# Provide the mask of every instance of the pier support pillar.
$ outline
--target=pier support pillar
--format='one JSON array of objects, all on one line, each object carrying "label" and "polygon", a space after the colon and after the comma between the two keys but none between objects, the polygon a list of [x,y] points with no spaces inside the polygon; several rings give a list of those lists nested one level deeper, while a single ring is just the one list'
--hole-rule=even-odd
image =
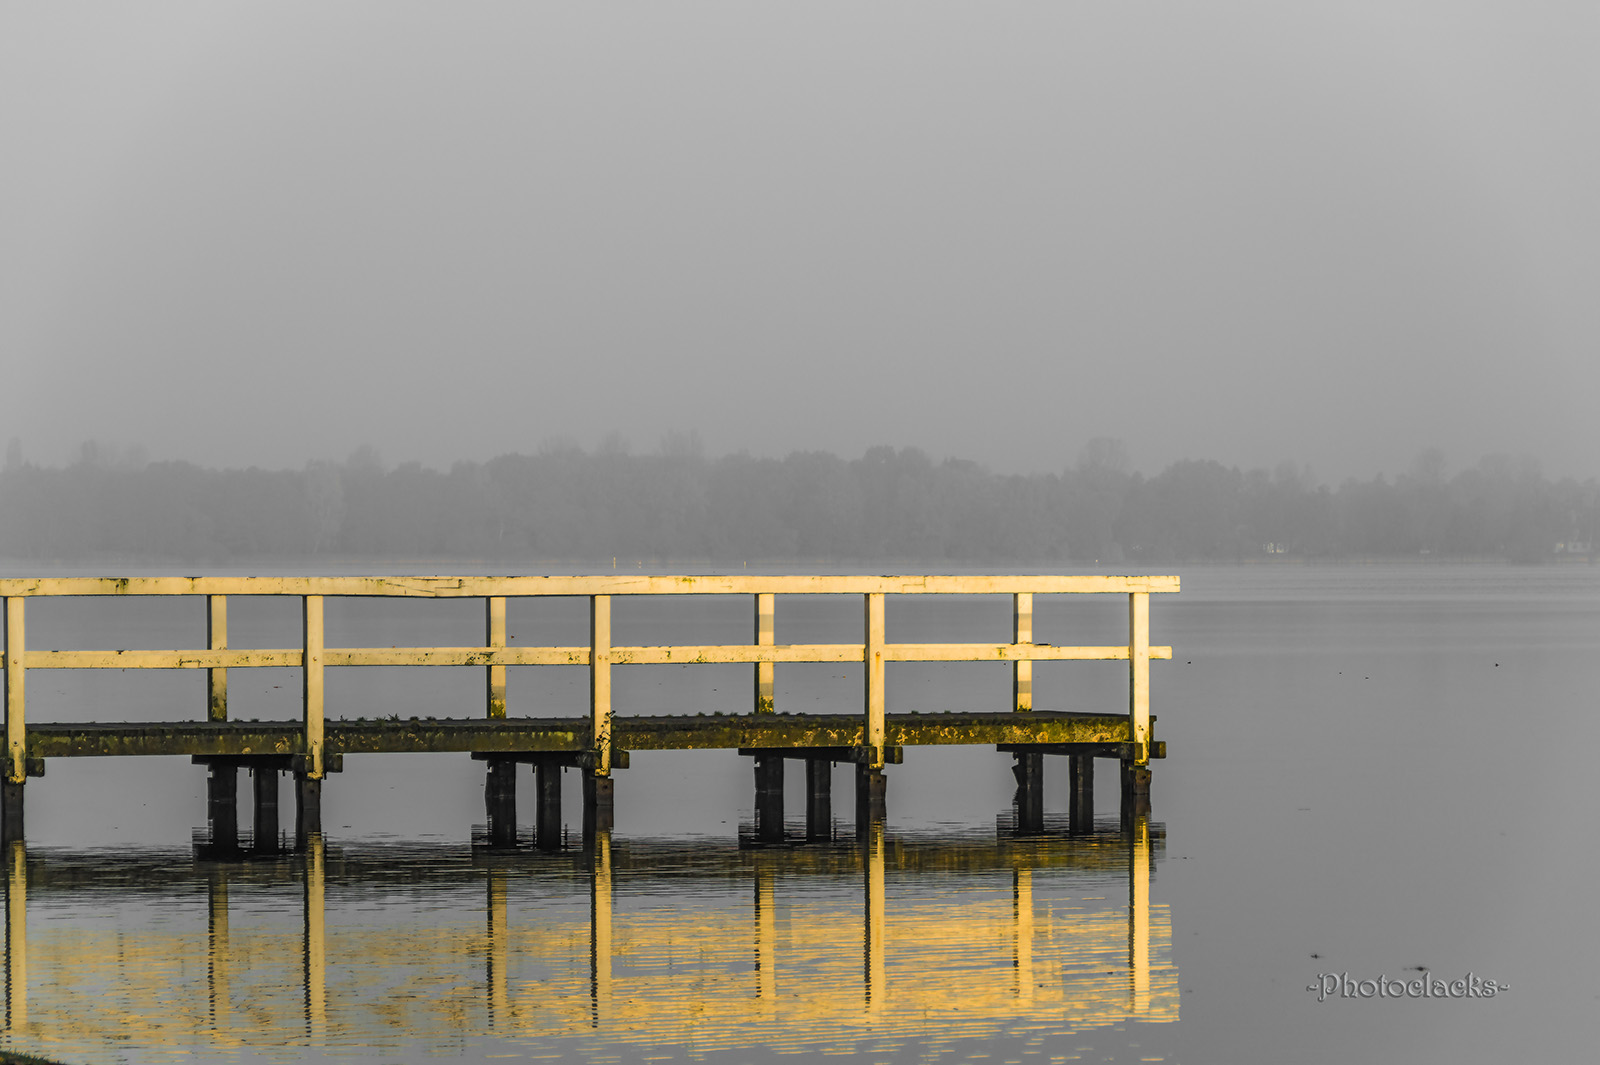
[{"label": "pier support pillar", "polygon": [[1122,815],[1125,822],[1131,816],[1148,816],[1150,812],[1150,795],[1151,771],[1148,765],[1139,765],[1130,760],[1125,759],[1121,762],[1122,806]]},{"label": "pier support pillar", "polygon": [[561,836],[562,826],[561,803],[562,766],[555,761],[542,760],[535,763],[534,769],[536,782],[536,815],[535,836],[537,849],[544,851],[558,851],[562,844]]},{"label": "pier support pillar", "polygon": [[253,850],[263,853],[272,853],[279,850],[280,825],[279,810],[279,769],[257,765],[250,768],[253,779]]},{"label": "pier support pillar", "polygon": [[24,840],[24,783],[5,781],[0,784],[0,843],[7,844]]},{"label": "pier support pillar", "polygon": [[832,838],[831,788],[833,764],[831,760],[808,758],[806,762],[806,825],[807,839],[813,841],[824,841]]},{"label": "pier support pillar", "polygon": [[221,762],[213,762],[208,765],[207,810],[212,850],[219,854],[230,854],[238,849],[237,791],[238,769],[236,764]]},{"label": "pier support pillar", "polygon": [[1090,755],[1072,755],[1068,757],[1069,767],[1069,820],[1071,834],[1092,834],[1094,825],[1094,757]]},{"label": "pier support pillar", "polygon": [[296,849],[303,851],[313,836],[320,836],[322,829],[321,802],[322,779],[297,772],[295,776],[296,796]]},{"label": "pier support pillar", "polygon": [[856,768],[856,806],[858,833],[867,825],[874,821],[881,821],[886,815],[886,778],[882,768],[858,764]]},{"label": "pier support pillar", "polygon": [[613,777],[597,775],[591,772],[583,772],[584,828],[585,845],[589,846],[601,833],[609,833],[614,827],[614,782]]},{"label": "pier support pillar", "polygon": [[755,809],[757,838],[767,842],[779,842],[784,838],[784,759],[780,754],[758,755],[754,758],[756,797]]},{"label": "pier support pillar", "polygon": [[485,786],[485,804],[488,823],[490,845],[496,847],[514,847],[516,843],[516,761],[506,758],[489,758],[487,762]]},{"label": "pier support pillar", "polygon": [[1019,833],[1036,834],[1043,831],[1044,812],[1043,765],[1045,756],[1041,753],[1019,753],[1014,754],[1013,772],[1017,785],[1014,799],[1016,816],[1016,829]]}]

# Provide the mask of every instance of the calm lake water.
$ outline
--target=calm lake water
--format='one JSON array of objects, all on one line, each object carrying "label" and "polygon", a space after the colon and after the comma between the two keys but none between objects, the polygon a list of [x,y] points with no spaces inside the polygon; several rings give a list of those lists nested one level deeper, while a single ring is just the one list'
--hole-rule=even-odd
[{"label": "calm lake water", "polygon": [[[196,861],[190,843],[204,819],[204,770],[179,760],[55,760],[28,788],[28,846],[7,854],[7,1025],[0,1047],[70,1061],[770,1060],[1271,1062],[1589,1060],[1600,993],[1593,978],[1600,857],[1593,843],[1591,753],[1600,733],[1600,569],[1588,566],[1178,567],[1184,592],[1152,599],[1152,642],[1174,646],[1173,661],[1153,663],[1153,709],[1171,757],[1156,765],[1150,818],[1119,821],[1113,765],[1102,761],[1094,831],[1068,831],[1065,764],[1047,761],[1047,833],[1022,839],[1012,831],[1010,759],[989,749],[912,749],[889,771],[888,821],[856,838],[846,767],[837,770],[833,842],[754,847],[751,764],[730,752],[644,752],[618,775],[615,830],[584,850],[576,779],[566,774],[571,846],[559,853],[491,854],[469,843],[483,815],[482,766],[463,756],[352,756],[324,790],[325,841],[305,855],[235,864]],[[31,672],[30,720],[163,720],[204,714],[204,674]],[[145,599],[30,603],[30,647],[193,647],[205,638],[199,604]],[[481,670],[331,670],[330,715],[473,716],[481,702]],[[479,643],[480,603],[329,601],[328,645]],[[745,712],[751,666],[618,667],[617,712]],[[751,605],[735,600],[616,603],[616,642],[746,641]],[[1005,666],[890,664],[889,710],[1002,709],[1010,692]],[[1008,602],[905,598],[889,603],[890,640],[1007,639]],[[1088,710],[1125,708],[1126,666],[1067,662],[1036,665],[1036,706]],[[1126,617],[1120,598],[1058,597],[1037,603],[1036,640],[1054,643],[1118,643]],[[799,597],[778,600],[779,642],[860,639],[861,607],[854,600]],[[779,709],[858,707],[860,669],[779,665]],[[511,713],[582,711],[585,669],[511,669]],[[229,680],[235,717],[296,717],[297,670],[236,671]],[[293,601],[230,601],[233,646],[295,646],[299,616]],[[512,643],[586,643],[582,603],[512,603]],[[1360,981],[1424,980],[1496,982],[1494,997],[1360,995]],[[790,772],[789,817],[803,835],[802,773]],[[1355,997],[1306,991],[1348,975]],[[532,825],[532,781],[523,771],[523,822]]]}]

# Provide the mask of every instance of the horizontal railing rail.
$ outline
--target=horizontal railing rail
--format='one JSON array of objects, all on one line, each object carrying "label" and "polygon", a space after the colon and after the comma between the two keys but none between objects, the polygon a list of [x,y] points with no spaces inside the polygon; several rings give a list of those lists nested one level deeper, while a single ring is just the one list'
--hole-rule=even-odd
[{"label": "horizontal railing rail", "polygon": [[[870,765],[882,765],[885,731],[884,662],[995,661],[1013,665],[1013,710],[1032,711],[1032,662],[1100,659],[1130,662],[1130,736],[1139,765],[1149,756],[1149,660],[1171,658],[1171,647],[1149,645],[1149,594],[1178,592],[1177,576],[1065,576],[603,575],[575,576],[0,578],[6,627],[0,662],[5,671],[7,781],[21,784],[27,772],[25,678],[31,669],[207,669],[209,676],[209,719],[227,721],[227,669],[295,667],[303,672],[303,745],[307,775],[320,779],[324,770],[324,670],[332,666],[473,666],[485,668],[487,717],[504,718],[507,666],[586,665],[590,668],[591,765],[598,776],[610,774],[612,719],[610,668],[626,664],[751,664],[756,666],[754,712],[773,712],[775,663],[865,663],[864,739]],[[196,596],[207,600],[207,648],[167,650],[29,650],[25,636],[25,603],[29,598],[68,596]],[[483,645],[447,647],[331,648],[325,644],[323,604],[325,597],[484,598],[485,638]],[[753,644],[614,646],[611,641],[611,597],[615,595],[751,595],[755,602]],[[889,643],[885,636],[885,595],[1012,595],[1013,640],[1001,643]],[[1037,594],[1122,594],[1128,597],[1128,642],[1109,646],[1057,646],[1033,642],[1033,597]],[[773,636],[777,595],[862,595],[865,609],[864,639],[859,643],[777,644]],[[506,603],[522,597],[585,597],[590,604],[590,642],[581,646],[507,646]],[[283,649],[231,649],[227,641],[228,596],[292,596],[302,599],[302,646]]]}]

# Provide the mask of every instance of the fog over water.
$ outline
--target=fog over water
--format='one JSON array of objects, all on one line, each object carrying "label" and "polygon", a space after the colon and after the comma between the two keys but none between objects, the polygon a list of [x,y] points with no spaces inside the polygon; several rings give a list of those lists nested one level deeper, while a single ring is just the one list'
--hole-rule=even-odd
[{"label": "fog over water", "polygon": [[1095,436],[1123,438],[1140,471],[1195,457],[1246,467],[1297,461],[1329,480],[1399,471],[1425,446],[1438,446],[1459,467],[1490,453],[1533,454],[1550,476],[1591,475],[1600,432],[1589,410],[1600,377],[1591,294],[1597,289],[1600,76],[1589,56],[1600,15],[1587,6],[1388,3],[1147,9],[1092,5],[737,5],[449,7],[423,4],[7,5],[0,12],[0,369],[8,399],[0,427],[35,462],[64,462],[85,438],[145,447],[152,458],[291,469],[371,444],[392,462],[482,460],[563,436],[591,449],[613,430],[647,452],[669,431],[698,429],[710,455],[912,445],[1012,472],[1060,470]]}]

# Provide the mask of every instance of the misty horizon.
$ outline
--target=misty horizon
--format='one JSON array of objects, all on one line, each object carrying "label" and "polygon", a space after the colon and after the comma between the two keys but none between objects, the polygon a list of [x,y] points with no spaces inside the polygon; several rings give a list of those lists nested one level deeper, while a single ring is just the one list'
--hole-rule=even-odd
[{"label": "misty horizon", "polygon": [[1091,438],[1122,438],[1140,471],[1200,457],[1248,470],[1292,461],[1331,482],[1397,469],[1431,446],[1463,464],[1489,454],[1535,455],[1550,476],[1591,476],[1600,447],[1600,334],[1591,306],[1600,282],[1599,68],[1590,60],[1600,12],[1418,2],[1148,11],[1111,6],[675,5],[618,11],[548,4],[464,11],[416,3],[291,4],[140,8],[10,5],[0,17],[0,232],[0,377],[6,393],[0,440],[20,436],[34,461],[60,464],[87,438],[144,446],[152,458],[274,469],[339,458],[368,443],[393,463],[483,461],[562,437],[594,449],[613,428],[645,450],[667,433],[698,429],[709,455],[916,446],[1013,474],[1064,469]]}]

